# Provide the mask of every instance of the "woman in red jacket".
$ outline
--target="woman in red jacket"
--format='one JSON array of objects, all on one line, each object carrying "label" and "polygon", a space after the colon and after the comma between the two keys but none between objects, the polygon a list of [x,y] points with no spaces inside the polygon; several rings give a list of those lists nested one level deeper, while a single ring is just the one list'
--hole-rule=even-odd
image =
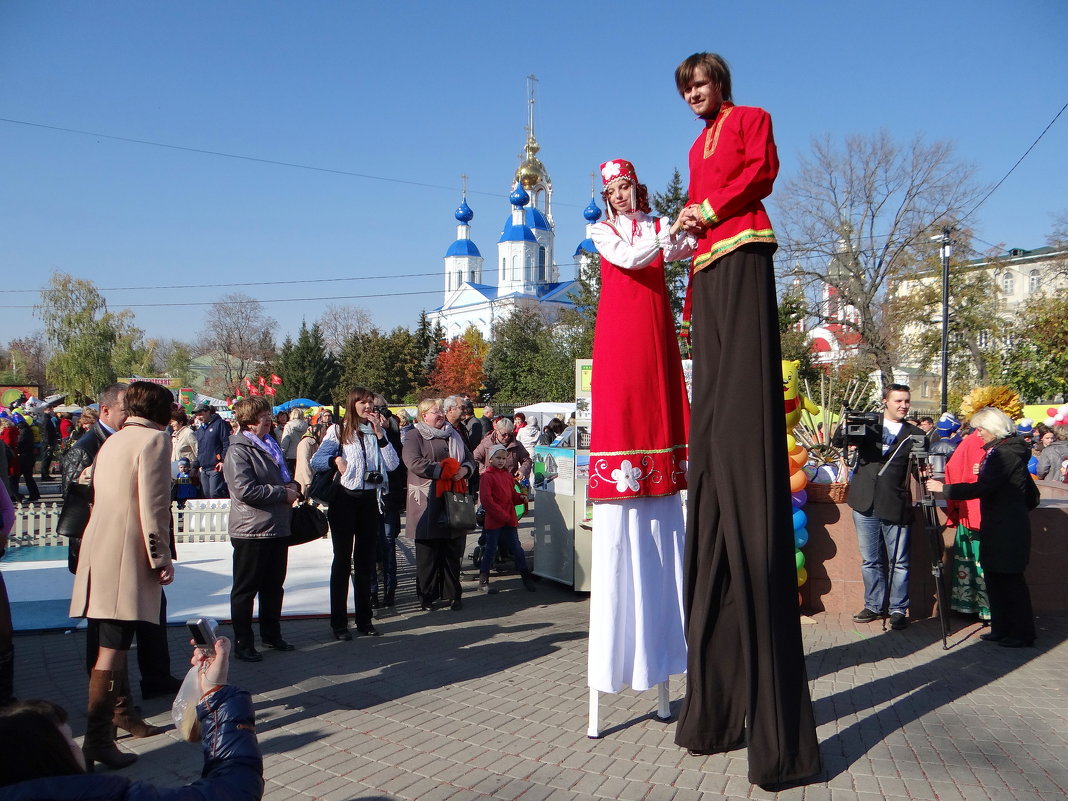
[{"label": "woman in red jacket", "polygon": [[482,554],[479,588],[480,592],[489,592],[489,571],[496,554],[499,541],[503,538],[512,551],[525,588],[529,591],[536,591],[517,532],[518,520],[515,508],[516,503],[526,505],[527,497],[515,491],[515,478],[508,470],[508,451],[503,445],[493,445],[488,452],[487,467],[480,480],[479,499],[485,511],[484,527],[486,542]]}]

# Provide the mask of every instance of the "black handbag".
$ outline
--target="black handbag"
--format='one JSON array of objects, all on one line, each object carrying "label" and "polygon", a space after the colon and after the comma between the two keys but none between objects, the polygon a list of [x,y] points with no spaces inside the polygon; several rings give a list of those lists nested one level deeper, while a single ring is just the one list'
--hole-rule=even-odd
[{"label": "black handbag", "polygon": [[328,469],[315,472],[309,485],[308,497],[322,504],[329,506],[337,495],[337,491],[340,484],[340,473],[331,461],[332,466]]},{"label": "black handbag", "polygon": [[92,485],[81,484],[73,481],[68,487],[56,526],[56,534],[73,540],[82,538],[87,527],[90,518],[94,496],[94,491]]},{"label": "black handbag", "polygon": [[450,529],[459,531],[474,530],[477,526],[477,520],[474,499],[466,493],[447,491],[442,496],[441,525]]},{"label": "black handbag", "polygon": [[307,502],[303,502],[293,508],[291,520],[291,530],[288,542],[290,547],[307,543],[325,537],[328,531],[329,526],[326,514],[321,510]]}]

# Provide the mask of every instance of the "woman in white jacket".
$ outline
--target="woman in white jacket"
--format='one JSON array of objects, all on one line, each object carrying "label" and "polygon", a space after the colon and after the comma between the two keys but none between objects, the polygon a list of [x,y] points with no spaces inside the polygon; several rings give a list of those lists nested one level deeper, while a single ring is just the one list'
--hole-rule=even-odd
[{"label": "woman in white jacket", "polygon": [[353,575],[356,631],[362,634],[376,637],[379,633],[372,624],[371,579],[375,568],[378,533],[382,523],[382,497],[388,490],[387,473],[400,465],[399,456],[385,435],[385,420],[374,408],[374,393],[358,386],[350,391],[346,399],[346,413],[342,426],[332,425],[325,434],[319,449],[311,461],[312,469],[317,472],[336,464],[340,479],[336,494],[328,509],[333,553],[330,580],[330,623],[336,640],[352,640],[352,635],[348,627],[348,576]]}]

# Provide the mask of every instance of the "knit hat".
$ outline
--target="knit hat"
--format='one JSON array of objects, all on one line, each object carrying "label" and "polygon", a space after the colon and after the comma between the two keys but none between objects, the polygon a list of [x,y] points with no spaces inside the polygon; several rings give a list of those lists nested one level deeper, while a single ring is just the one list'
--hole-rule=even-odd
[{"label": "knit hat", "polygon": [[600,169],[604,188],[606,189],[613,183],[618,180],[624,179],[629,180],[633,185],[638,183],[634,166],[629,161],[622,159],[615,159],[601,164]]},{"label": "knit hat", "polygon": [[943,437],[948,437],[960,429],[962,423],[951,413],[947,412],[942,414],[936,425],[936,429],[939,435]]},{"label": "knit hat", "polygon": [[491,458],[497,453],[503,451],[507,452],[507,447],[497,444],[492,446],[488,450],[487,455],[487,459]]},{"label": "knit hat", "polygon": [[1016,429],[1018,434],[1022,436],[1027,436],[1031,434],[1033,430],[1034,421],[1032,419],[1024,417],[1017,421]]}]

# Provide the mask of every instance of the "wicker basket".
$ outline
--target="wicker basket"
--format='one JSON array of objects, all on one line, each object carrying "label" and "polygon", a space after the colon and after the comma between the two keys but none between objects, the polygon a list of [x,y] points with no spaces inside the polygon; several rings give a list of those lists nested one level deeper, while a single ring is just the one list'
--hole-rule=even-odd
[{"label": "wicker basket", "polygon": [[811,482],[806,486],[807,495],[809,502],[822,503],[833,503],[838,504],[846,502],[849,486],[848,481],[849,471],[844,459],[839,461],[836,481],[829,483],[819,483]]},{"label": "wicker basket", "polygon": [[845,503],[847,499],[849,484],[840,482],[826,483],[813,483],[808,484],[806,487],[807,498],[809,503],[832,503],[836,504]]}]

